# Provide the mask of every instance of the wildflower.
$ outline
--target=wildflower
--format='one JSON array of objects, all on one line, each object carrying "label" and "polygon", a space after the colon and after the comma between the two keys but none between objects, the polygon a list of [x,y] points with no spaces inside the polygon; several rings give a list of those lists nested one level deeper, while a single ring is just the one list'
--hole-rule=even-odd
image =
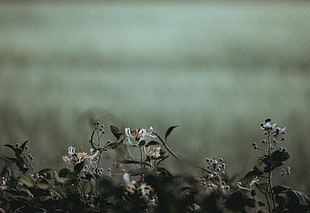
[{"label": "wildflower", "polygon": [[6,190],[7,188],[7,182],[6,178],[2,177],[0,181],[0,190]]},{"label": "wildflower", "polygon": [[269,131],[273,130],[276,126],[276,123],[272,124],[270,123],[271,119],[267,119],[266,118],[265,123],[261,123],[260,125],[262,130]]},{"label": "wildflower", "polygon": [[126,190],[131,194],[134,194],[136,189],[136,185],[135,187],[136,181],[134,180],[130,181],[130,177],[129,173],[124,173],[123,178],[124,181],[126,185],[124,186],[126,186]]},{"label": "wildflower", "polygon": [[158,137],[154,134],[153,133],[153,128],[151,127],[148,129],[138,129],[130,130],[130,128],[125,128],[125,132],[127,139],[130,144],[134,144],[138,142],[138,143],[142,141],[148,142],[152,139]]},{"label": "wildflower", "polygon": [[192,209],[195,211],[200,209],[200,206],[198,204],[194,203],[192,205]]},{"label": "wildflower", "polygon": [[286,127],[280,128],[281,127],[277,127],[274,132],[274,136],[276,136],[281,135],[286,133]]},{"label": "wildflower", "polygon": [[74,146],[69,146],[68,149],[68,154],[67,156],[63,156],[63,161],[67,162],[71,162],[72,161],[76,164],[80,163],[85,160],[89,161],[89,162],[94,160],[97,155],[98,155],[99,151],[94,152],[93,149],[89,149],[91,150],[87,153],[85,152],[76,152],[76,148],[72,147]]},{"label": "wildflower", "polygon": [[144,198],[149,198],[147,197],[151,194],[149,193],[154,189],[150,188],[152,187],[144,183],[142,184],[141,185],[138,189],[139,190],[141,190],[141,193]]},{"label": "wildflower", "polygon": [[144,151],[147,157],[155,159],[159,158],[164,152],[161,148],[162,147],[159,146],[155,147],[151,147],[153,148],[148,147],[144,147]]}]

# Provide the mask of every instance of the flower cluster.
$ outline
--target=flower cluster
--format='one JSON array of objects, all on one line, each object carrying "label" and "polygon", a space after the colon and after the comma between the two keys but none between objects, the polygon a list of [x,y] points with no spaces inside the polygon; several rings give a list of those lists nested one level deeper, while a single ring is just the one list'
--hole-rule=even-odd
[{"label": "flower cluster", "polygon": [[63,157],[63,161],[70,163],[74,163],[72,164],[75,165],[84,161],[86,161],[92,163],[96,160],[96,156],[97,156],[99,152],[98,150],[94,152],[93,149],[90,149],[89,152],[76,152],[76,148],[72,147],[74,146],[69,146],[68,149],[68,155],[64,156]]},{"label": "flower cluster", "polygon": [[[271,124],[271,119],[267,119],[262,123],[260,123],[260,127],[264,132],[264,133],[266,136],[267,137],[260,142],[264,145],[264,148],[259,147],[257,143],[255,142],[252,143],[252,145],[254,149],[258,149],[271,153],[274,151],[275,151],[276,146],[281,142],[282,142],[286,139],[282,136],[286,133],[286,127],[281,128],[276,126],[276,123]],[[279,150],[282,151],[286,151],[286,149],[282,147],[279,147]]]},{"label": "flower cluster", "polygon": [[125,128],[125,133],[129,144],[136,145],[137,145],[142,141],[144,141],[146,143],[158,137],[153,133],[153,128],[151,127],[148,129],[141,128],[132,130],[129,128]]},{"label": "flower cluster", "polygon": [[147,158],[147,160],[153,159],[157,159],[164,155],[167,152],[164,150],[159,146],[150,147],[148,146],[149,147],[144,146],[144,152]]},{"label": "flower cluster", "polygon": [[230,188],[223,179],[224,174],[225,176],[225,171],[224,171],[226,166],[224,162],[223,163],[223,158],[216,159],[212,158],[206,158],[207,166],[205,171],[209,172],[208,173],[207,177],[198,178],[199,184],[200,182],[201,187],[205,189],[205,191],[210,192],[218,190],[220,190],[223,192],[229,192]]},{"label": "flower cluster", "polygon": [[156,197],[152,194],[153,190],[151,186],[146,184],[147,183],[139,183],[139,184],[134,180],[130,180],[130,174],[128,173],[124,173],[123,177],[124,183],[125,181],[126,194],[134,195],[134,194],[139,196],[150,205],[155,206],[157,202],[156,199]]},{"label": "flower cluster", "polygon": [[[203,212],[297,212],[310,212],[310,200],[307,195],[281,183],[283,177],[291,173],[290,167],[281,168],[280,175],[274,175],[275,170],[282,167],[290,157],[286,149],[277,145],[284,141],[285,128],[277,127],[275,123],[271,123],[271,119],[267,119],[259,125],[265,135],[259,147],[255,141],[252,147],[263,151],[256,161],[254,167],[235,183],[225,173],[225,164],[223,158],[206,158],[206,166],[198,167],[205,172],[199,176],[187,174],[181,174],[175,175],[168,170],[163,162],[171,155],[180,160],[166,144],[167,138],[176,126],[172,126],[167,129],[163,138],[151,128],[145,129],[134,129],[126,128],[125,132],[110,124],[109,129],[115,138],[103,143],[104,126],[100,121],[96,122],[89,141],[91,148],[88,153],[69,145],[66,155],[62,159],[67,165],[58,171],[47,168],[35,172],[32,166],[33,156],[27,152],[28,148],[26,140],[23,144],[4,144],[14,152],[14,156],[1,156],[7,161],[15,164],[18,171],[17,177],[11,171],[10,164],[6,162],[6,166],[0,173],[0,212],[109,212],[113,213],[128,212],[143,212],[147,213],[164,212],[182,212],[186,213]],[[109,151],[115,154],[115,158],[102,154]],[[184,164],[184,161],[179,161],[182,168],[190,164]],[[109,163],[113,163],[111,167],[106,168]],[[104,168],[99,167],[104,164]]]}]

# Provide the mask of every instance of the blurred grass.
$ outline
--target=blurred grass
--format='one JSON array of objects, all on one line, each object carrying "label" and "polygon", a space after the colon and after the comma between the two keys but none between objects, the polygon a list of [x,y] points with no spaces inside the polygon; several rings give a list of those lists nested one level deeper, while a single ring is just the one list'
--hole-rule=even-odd
[{"label": "blurred grass", "polygon": [[[170,137],[170,146],[184,158],[201,163],[206,156],[224,157],[230,174],[240,174],[250,168],[254,163],[256,151],[251,149],[251,142],[262,138],[258,124],[267,117],[271,117],[281,126],[287,126],[288,132],[286,146],[293,156],[290,162],[294,174],[287,181],[299,180],[296,186],[301,190],[310,192],[310,186],[308,182],[310,161],[308,145],[310,141],[308,135],[310,124],[309,106],[310,102],[309,68],[310,58],[310,3],[278,2],[243,2],[147,3],[138,2],[134,3],[92,2],[66,3],[8,3],[0,2],[0,134],[0,143],[14,143],[30,139],[32,152],[38,161],[36,167],[61,165],[61,156],[65,154],[68,145],[82,146],[87,149],[91,120],[99,119],[108,124],[114,124],[123,128],[127,126],[134,128],[152,126],[162,134],[168,126],[176,124],[180,126]],[[0,154],[6,153],[5,148],[0,148]]]}]

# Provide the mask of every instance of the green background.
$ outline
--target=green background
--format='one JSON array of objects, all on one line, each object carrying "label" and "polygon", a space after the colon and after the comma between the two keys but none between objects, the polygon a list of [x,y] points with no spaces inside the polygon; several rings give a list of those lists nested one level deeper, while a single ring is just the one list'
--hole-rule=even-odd
[{"label": "green background", "polygon": [[[263,136],[258,124],[270,116],[280,127],[287,126],[287,139],[283,144],[292,154],[288,164],[292,167],[292,175],[285,180],[287,184],[292,183],[299,190],[310,192],[309,174],[310,160],[309,138],[310,120],[309,106],[310,102],[310,3],[302,2],[259,1],[183,2],[147,2],[139,1],[105,2],[37,1],[38,2],[0,2],[0,144],[30,141],[30,151],[36,158],[35,169],[46,167],[60,168],[63,164],[61,157],[66,154],[68,145],[82,146],[86,151],[89,147],[88,140],[92,129],[91,122],[98,119],[107,125],[112,124],[121,127],[141,128],[153,127],[161,136],[170,125],[180,125],[169,138],[169,146],[180,156],[203,166],[205,157],[223,157],[227,165],[227,173],[239,178],[252,167],[259,153],[250,146],[253,141],[260,142]],[[7,147],[0,147],[0,154],[8,153]],[[177,165],[180,170],[189,165]]]}]

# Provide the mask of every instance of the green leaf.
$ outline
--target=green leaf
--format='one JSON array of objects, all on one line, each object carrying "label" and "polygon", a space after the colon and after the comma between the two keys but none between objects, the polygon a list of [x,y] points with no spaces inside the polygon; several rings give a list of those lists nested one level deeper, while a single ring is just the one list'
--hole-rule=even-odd
[{"label": "green leaf", "polygon": [[48,190],[49,189],[49,185],[45,183],[40,183],[36,184],[36,187],[43,190]]},{"label": "green leaf", "polygon": [[260,184],[256,184],[256,187],[265,194],[267,193],[268,189],[268,183],[262,183]]},{"label": "green leaf", "polygon": [[82,189],[79,187],[78,189],[80,194],[84,194],[83,193],[87,194],[91,192],[93,188],[93,187],[90,181],[84,180],[85,181],[81,181],[81,185]]},{"label": "green leaf", "polygon": [[144,146],[147,147],[153,145],[158,145],[161,143],[157,141],[150,141]]},{"label": "green leaf", "polygon": [[115,126],[111,125],[109,125],[110,129],[112,133],[117,139],[118,141],[121,135],[122,137],[123,133],[121,133],[119,129]]},{"label": "green leaf", "polygon": [[237,182],[241,182],[241,185],[248,188],[251,182],[254,178],[256,175],[254,171],[252,170],[253,171],[249,171],[244,177],[237,181]]},{"label": "green leaf", "polygon": [[82,162],[75,165],[74,168],[74,172],[75,174],[79,174],[80,172],[83,168],[85,164],[85,161],[82,161]]},{"label": "green leaf", "polygon": [[165,140],[167,140],[167,138],[173,130],[177,127],[179,126],[177,125],[173,126],[170,126],[167,130],[165,134]]},{"label": "green leaf", "polygon": [[35,183],[34,182],[28,175],[26,175],[22,176],[19,180],[19,181],[28,187],[34,187]]}]

